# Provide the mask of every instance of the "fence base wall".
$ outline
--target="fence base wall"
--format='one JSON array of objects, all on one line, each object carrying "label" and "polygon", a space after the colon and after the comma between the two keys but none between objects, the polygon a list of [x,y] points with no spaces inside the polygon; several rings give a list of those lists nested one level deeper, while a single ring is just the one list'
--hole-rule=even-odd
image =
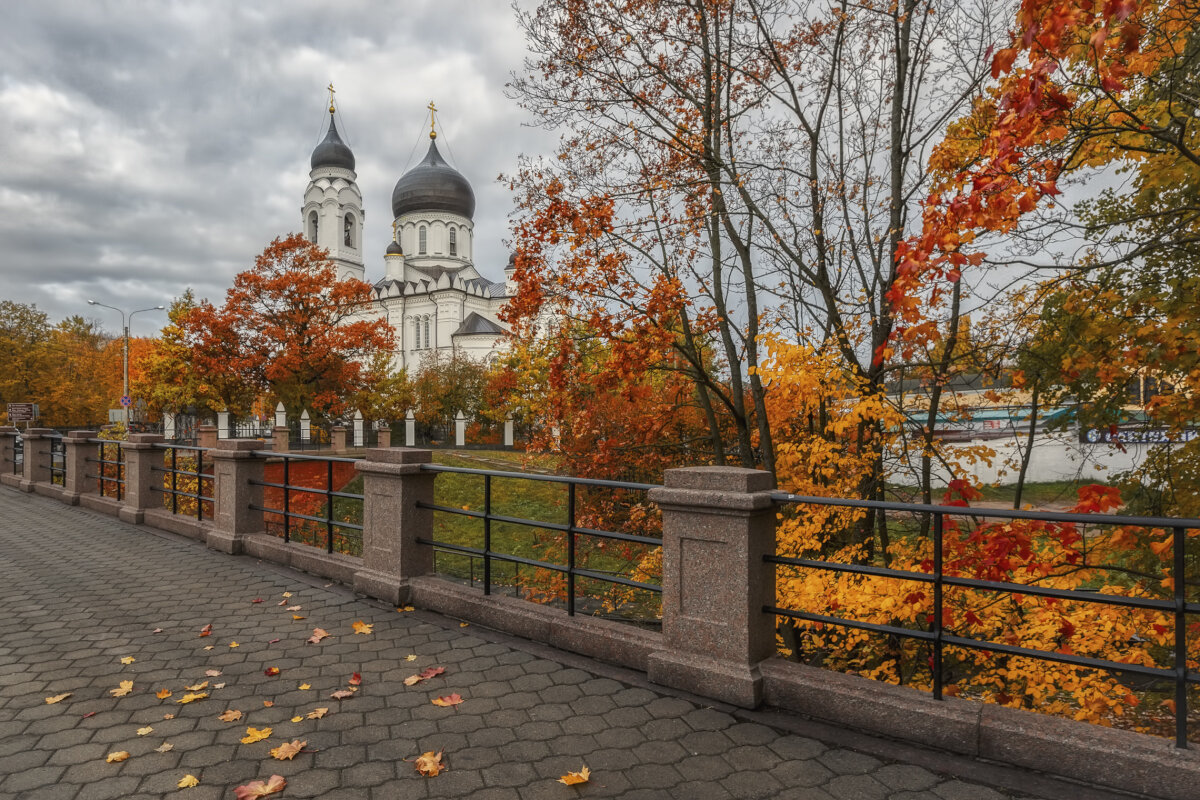
[{"label": "fence base wall", "polygon": [[211,525],[208,521],[200,521],[190,517],[173,514],[163,509],[146,509],[144,515],[143,524],[201,541],[205,541]]},{"label": "fence base wall", "polygon": [[925,692],[771,658],[760,665],[767,705],[821,721],[970,756],[1168,800],[1194,800],[1200,781],[1200,753],[1174,748],[1170,740],[974,701],[949,698],[938,702]]},{"label": "fence base wall", "polygon": [[647,672],[652,682],[698,695],[712,698],[744,708],[755,708],[761,703],[763,692],[763,678],[757,665],[743,664],[725,659],[716,659],[692,653],[661,650],[650,655]]},{"label": "fence base wall", "polygon": [[79,496],[79,505],[87,509],[110,515],[116,517],[118,517],[123,504],[116,499],[96,494],[84,494]]},{"label": "fence base wall", "polygon": [[6,474],[0,474],[0,485],[7,486],[15,489],[19,489],[23,477],[19,474]]}]

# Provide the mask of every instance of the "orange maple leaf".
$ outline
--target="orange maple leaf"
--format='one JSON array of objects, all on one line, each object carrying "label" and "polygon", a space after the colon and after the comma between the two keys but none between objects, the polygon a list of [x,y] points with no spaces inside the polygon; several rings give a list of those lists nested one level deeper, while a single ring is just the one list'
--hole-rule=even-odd
[{"label": "orange maple leaf", "polygon": [[272,775],[268,781],[253,781],[249,783],[235,788],[235,795],[238,800],[252,800],[283,791],[286,786],[286,781],[284,777],[279,775]]},{"label": "orange maple leaf", "polygon": [[567,785],[574,785],[586,783],[590,780],[590,769],[584,764],[579,772],[569,772],[560,778],[558,782]]},{"label": "orange maple leaf", "polygon": [[428,751],[419,756],[415,761],[415,767],[417,772],[426,777],[435,777],[448,768],[442,761],[443,751],[434,752]]},{"label": "orange maple leaf", "polygon": [[294,740],[292,742],[283,744],[269,751],[271,756],[278,760],[291,760],[304,749],[307,743],[306,741]]},{"label": "orange maple leaf", "polygon": [[445,707],[452,707],[462,703],[465,700],[457,693],[455,693],[447,696],[434,698],[431,702],[435,705]]}]

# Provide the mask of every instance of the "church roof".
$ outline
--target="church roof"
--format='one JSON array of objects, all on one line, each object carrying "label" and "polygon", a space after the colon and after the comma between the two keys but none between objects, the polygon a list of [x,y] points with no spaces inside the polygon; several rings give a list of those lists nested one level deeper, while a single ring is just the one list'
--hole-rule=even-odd
[{"label": "church roof", "polygon": [[318,146],[313,151],[310,162],[312,170],[322,166],[343,168],[353,171],[355,167],[355,159],[351,150],[342,140],[337,130],[333,114],[331,109],[329,126],[326,136]]},{"label": "church roof", "polygon": [[403,175],[396,184],[392,196],[393,217],[416,211],[442,211],[452,213],[471,219],[475,209],[475,198],[471,185],[464,176],[446,162],[439,153],[435,141],[431,141],[429,149],[423,161]]},{"label": "church roof", "polygon": [[393,240],[388,246],[386,250],[386,255],[403,255],[403,249],[399,242]]},{"label": "church roof", "polygon": [[451,335],[456,336],[478,334],[503,335],[507,332],[500,326],[475,312],[471,312],[463,321],[459,328]]}]

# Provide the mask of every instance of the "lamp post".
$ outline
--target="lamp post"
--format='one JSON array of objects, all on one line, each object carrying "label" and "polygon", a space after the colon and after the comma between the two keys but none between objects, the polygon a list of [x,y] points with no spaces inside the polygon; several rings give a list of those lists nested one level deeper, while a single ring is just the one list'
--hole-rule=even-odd
[{"label": "lamp post", "polygon": [[[119,312],[122,317],[123,339],[123,397],[129,397],[129,322],[135,314],[145,312],[166,309],[163,305],[131,311],[127,314],[124,310],[89,299],[87,304],[106,308]],[[124,410],[126,434],[128,435],[130,428],[131,401],[129,405],[123,405]]]}]

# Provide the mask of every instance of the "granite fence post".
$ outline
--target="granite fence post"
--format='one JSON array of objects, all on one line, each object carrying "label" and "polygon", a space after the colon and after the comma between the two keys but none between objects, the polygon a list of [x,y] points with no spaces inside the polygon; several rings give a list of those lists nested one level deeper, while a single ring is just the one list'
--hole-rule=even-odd
[{"label": "granite fence post", "polygon": [[775,654],[774,618],[762,610],[775,601],[775,570],[763,562],[763,555],[774,554],[775,506],[770,494],[775,480],[769,472],[727,467],[698,467],[666,470],[664,487],[649,491],[649,499],[661,507],[663,518],[663,583],[662,602],[665,649],[650,655],[647,672],[652,681],[748,708],[756,707],[762,701],[762,677],[757,664]]},{"label": "granite fence post", "polygon": [[20,490],[27,492],[33,492],[36,484],[43,483],[49,484],[51,480],[51,456],[49,455],[50,439],[55,432],[49,428],[28,428],[24,434],[23,453],[23,475],[19,485]]},{"label": "granite fence post", "polygon": [[272,450],[281,453],[287,453],[289,444],[290,433],[288,427],[284,426],[276,426],[273,430],[273,437]]},{"label": "granite fence post", "polygon": [[356,468],[364,477],[364,505],[362,567],[353,577],[356,591],[396,604],[409,600],[409,579],[429,574],[433,568],[433,547],[416,542],[418,537],[432,538],[433,516],[431,509],[417,507],[417,502],[432,503],[435,473],[424,471],[421,466],[432,462],[432,451],[422,449],[395,449],[373,448],[367,450],[366,459],[356,462]]},{"label": "granite fence post", "polygon": [[377,447],[380,448],[386,449],[391,447],[391,440],[392,432],[390,427],[382,427],[377,432]]},{"label": "granite fence post", "polygon": [[250,506],[262,507],[265,458],[254,453],[263,447],[263,441],[256,439],[227,439],[221,441],[219,448],[209,450],[207,454],[213,465],[213,481],[214,513],[213,526],[206,534],[207,547],[231,554],[239,554],[244,551],[246,537],[265,532],[263,512]]},{"label": "granite fence post", "polygon": [[67,433],[63,438],[65,457],[64,492],[62,498],[71,505],[79,505],[81,495],[97,493],[98,489],[97,480],[88,478],[88,459],[97,452],[97,445],[91,441],[98,436],[98,431],[82,430],[75,430]]},{"label": "granite fence post", "polygon": [[129,434],[127,441],[122,443],[125,463],[123,503],[118,513],[119,518],[129,523],[140,524],[144,521],[145,510],[163,506],[163,494],[154,490],[156,482],[160,490],[164,473],[154,471],[153,466],[163,467],[163,450],[158,446],[166,440],[160,434]]},{"label": "granite fence post", "polygon": [[218,430],[216,426],[210,425],[200,425],[198,428],[198,446],[204,448],[213,448],[217,447],[218,441]]},{"label": "granite fence post", "polygon": [[331,428],[331,448],[334,453],[344,453],[347,449],[347,427],[338,425]]},{"label": "granite fence post", "polygon": [[15,446],[16,437],[20,431],[14,426],[0,426],[0,476],[12,476],[14,472]]}]

